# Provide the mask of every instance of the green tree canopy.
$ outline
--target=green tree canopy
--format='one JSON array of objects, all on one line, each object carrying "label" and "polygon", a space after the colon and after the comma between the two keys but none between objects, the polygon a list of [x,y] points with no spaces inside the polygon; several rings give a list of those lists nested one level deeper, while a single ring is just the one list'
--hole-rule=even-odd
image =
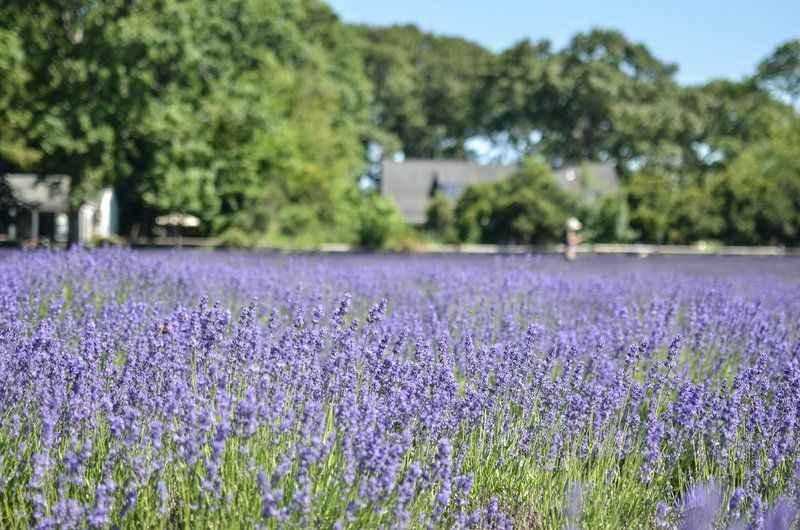
[{"label": "green tree canopy", "polygon": [[20,40],[16,33],[0,26],[0,121],[3,125],[0,131],[0,172],[20,166],[30,165],[37,161],[40,155],[37,150],[28,146],[24,135],[21,130],[23,125],[29,120],[29,110],[20,104],[24,97],[25,85],[28,75],[24,67],[25,53]]},{"label": "green tree canopy", "polygon": [[510,177],[493,183],[482,184],[468,187],[458,201],[455,209],[457,230],[461,240],[465,242],[535,244],[553,242],[561,239],[567,219],[579,212],[576,198],[561,189],[544,163],[535,159],[529,159],[519,171]]},{"label": "green tree canopy", "polygon": [[724,220],[724,226],[720,233],[721,240],[737,244],[771,244],[800,245],[800,123],[793,126],[772,127],[770,136],[744,149],[723,172],[715,183],[712,192],[720,203],[720,213]]},{"label": "green tree canopy", "polygon": [[550,43],[546,41],[535,43],[524,40],[504,51],[492,61],[483,81],[475,102],[477,118],[482,127],[482,131],[497,142],[509,143],[524,153],[532,152],[531,133],[544,133],[552,119],[560,89],[560,63],[553,54]]},{"label": "green tree canopy", "polygon": [[[664,136],[665,127],[672,129],[671,114],[675,107],[671,99],[679,89],[673,78],[675,67],[657,60],[643,45],[630,42],[618,31],[594,30],[589,33],[576,35],[562,51],[554,51],[546,40],[536,44],[524,40],[499,55],[484,79],[480,103],[485,131],[492,137],[511,135],[513,143],[526,152],[536,151],[549,157],[572,161],[604,159],[609,158],[621,163],[651,153]],[[542,140],[535,146],[529,141],[532,131]]]},{"label": "green tree canopy", "polygon": [[452,243],[457,241],[457,235],[455,231],[455,213],[451,202],[444,197],[440,193],[436,193],[429,203],[426,209],[426,217],[425,228],[428,233],[440,241],[447,243]]},{"label": "green tree canopy", "polygon": [[657,175],[647,171],[637,171],[630,175],[627,187],[627,198],[630,205],[630,224],[641,242],[660,244],[691,244],[701,240],[717,240],[722,226],[722,220],[719,215],[718,204],[706,184],[691,183],[687,184],[679,184],[677,178],[665,179],[663,175]]},{"label": "green tree canopy", "polygon": [[[469,188],[452,213],[458,237],[464,241],[538,242],[560,238],[563,217],[580,213],[596,237],[657,242],[690,242],[700,238],[741,242],[796,242],[789,216],[797,111],[800,51],[797,39],[783,44],[762,62],[753,78],[739,82],[720,80],[684,88],[675,82],[675,66],[659,60],[646,47],[613,30],[598,29],[576,35],[563,49],[554,50],[549,42],[521,41],[498,55],[464,39],[432,35],[410,25],[383,28],[346,25],[320,0],[142,0],[55,0],[44,2],[5,0],[0,25],[0,170],[68,174],[72,180],[72,211],[101,187],[113,184],[121,200],[122,224],[132,232],[147,228],[157,214],[178,210],[202,217],[204,234],[231,234],[228,239],[361,240],[365,222],[386,206],[364,198],[354,183],[368,165],[365,147],[381,144],[385,153],[400,149],[409,157],[469,157],[467,140],[477,136],[550,161],[603,160],[615,164],[623,178],[623,194],[588,203],[563,193],[535,163],[505,182]],[[438,198],[432,206],[439,238],[452,240],[451,213]],[[766,214],[767,197],[781,206]]]},{"label": "green tree canopy", "polygon": [[477,132],[478,123],[474,103],[483,75],[491,58],[491,53],[478,45],[460,38],[442,37],[423,32],[411,25],[384,28],[365,26],[357,27],[362,39],[362,52],[367,73],[374,86],[372,111],[378,125],[398,138],[401,148],[407,157],[451,157],[462,158],[466,156],[464,141]]},{"label": "green tree canopy", "polygon": [[6,129],[40,155],[36,162],[19,165],[41,173],[66,173],[72,177],[73,205],[103,184],[117,185],[127,213],[141,218],[159,212],[178,210],[199,215],[218,232],[235,226],[280,237],[317,227],[340,227],[345,234],[354,227],[347,212],[356,176],[364,164],[364,142],[373,126],[368,116],[369,85],[352,33],[327,6],[314,0],[237,0],[221,3],[190,0],[132,3],[120,0],[31,2],[8,1],[0,25],[0,38],[11,32],[20,42],[3,53],[23,63],[18,76],[24,85],[19,91],[4,88],[2,97],[14,99],[7,107],[30,110]]},{"label": "green tree canopy", "polygon": [[779,47],[759,65],[756,76],[757,80],[769,89],[795,103],[800,102],[800,39],[795,39],[785,43]]},{"label": "green tree canopy", "polygon": [[744,148],[767,137],[774,125],[793,120],[794,113],[791,108],[773,98],[753,81],[736,82],[719,80],[700,86],[684,89],[681,104],[685,111],[694,114],[700,127],[684,127],[679,130],[679,143],[682,155],[679,164],[674,168],[686,175],[698,174],[702,175],[722,169]]}]

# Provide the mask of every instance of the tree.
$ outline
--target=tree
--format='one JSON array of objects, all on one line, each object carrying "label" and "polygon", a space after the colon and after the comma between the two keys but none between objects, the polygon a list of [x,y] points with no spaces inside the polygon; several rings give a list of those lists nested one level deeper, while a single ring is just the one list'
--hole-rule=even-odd
[{"label": "tree", "polygon": [[[681,242],[710,237],[739,241],[795,241],[793,231],[754,209],[779,189],[791,190],[791,148],[785,143],[797,126],[797,111],[785,102],[799,97],[800,40],[788,41],[761,63],[757,76],[744,82],[719,81],[682,89],[674,80],[675,68],[617,31],[597,30],[575,36],[563,50],[553,50],[549,42],[521,41],[498,55],[464,39],[432,35],[412,26],[347,26],[319,0],[167,0],[135,2],[124,0],[55,0],[48,2],[5,0],[0,27],[0,172],[67,173],[71,178],[71,227],[76,228],[77,207],[101,187],[114,185],[121,201],[122,225],[134,233],[147,229],[156,215],[176,210],[200,216],[205,234],[252,240],[356,240],[377,206],[362,199],[355,183],[367,165],[365,146],[380,144],[387,151],[402,148],[409,157],[468,157],[464,141],[477,134],[551,161],[607,160],[616,163],[628,195],[589,202],[565,195],[546,175],[546,168],[530,166],[505,182],[469,188],[450,213],[439,198],[431,206],[431,229],[441,238],[469,241],[534,242],[558,239],[564,215],[582,215],[588,231],[603,239],[630,240],[636,231],[648,242]],[[767,164],[769,151],[783,169],[754,170],[757,164]]]},{"label": "tree", "polygon": [[[675,66],[658,61],[643,45],[630,42],[619,32],[599,29],[574,37],[566,48],[554,52],[548,42],[521,41],[499,55],[485,75],[478,106],[486,135],[512,145],[524,154],[536,152],[549,158],[570,161],[609,159],[617,162],[623,172],[628,162],[657,153],[662,156],[680,124],[677,97],[680,89],[674,80]],[[531,133],[535,133],[536,145],[531,142]]]},{"label": "tree", "polygon": [[454,211],[457,236],[459,242],[468,243],[479,243],[484,241],[484,232],[490,221],[493,214],[495,203],[497,199],[498,187],[492,182],[468,186],[458,198]]},{"label": "tree", "polygon": [[24,96],[25,84],[27,77],[27,73],[24,68],[24,60],[25,54],[18,36],[12,31],[0,27],[0,121],[3,125],[0,135],[0,172],[9,171],[22,167],[29,167],[39,159],[40,153],[26,144],[25,137],[20,131],[20,125],[28,120],[29,110],[19,104]]},{"label": "tree", "polygon": [[736,244],[761,244],[765,243],[791,245],[800,245],[800,128],[796,125],[787,127],[773,127],[769,137],[745,149],[721,174],[713,185],[712,192],[720,202],[724,225],[721,235],[725,241]]},{"label": "tree", "polygon": [[[364,166],[364,144],[371,126],[368,112],[369,86],[352,34],[327,6],[312,0],[301,1],[238,0],[221,4],[196,1],[186,18],[193,23],[191,32],[164,29],[164,33],[187,36],[177,46],[185,51],[165,81],[165,94],[157,99],[144,124],[145,151],[161,155],[144,166],[145,178],[139,179],[138,191],[149,208],[194,210],[210,222],[213,234],[235,229],[270,239],[298,238],[347,240],[356,228],[350,212],[355,206],[355,178]],[[186,189],[186,195],[162,193],[163,189]]]},{"label": "tree", "polygon": [[630,141],[638,134],[640,139],[642,131],[633,132],[626,128],[627,121],[620,118],[635,109],[647,109],[664,94],[675,90],[676,86],[673,77],[676,67],[662,62],[653,56],[645,46],[628,41],[620,32],[596,29],[589,33],[576,35],[561,53],[559,77],[562,81],[557,100],[553,104],[545,140],[547,151],[568,160],[601,159],[608,157],[621,162],[637,156],[643,150]]},{"label": "tree", "polygon": [[398,211],[394,203],[390,200],[377,194],[371,194],[363,196],[358,211],[358,222],[356,234],[356,243],[361,247],[368,250],[375,250],[386,247],[402,230],[402,222]]},{"label": "tree", "polygon": [[698,179],[722,169],[729,163],[746,147],[767,137],[775,124],[784,124],[793,119],[794,111],[788,106],[776,100],[753,81],[736,82],[718,80],[699,86],[683,90],[682,106],[697,117],[700,127],[682,129],[679,142],[681,149],[681,163],[679,168],[683,174]]},{"label": "tree", "polygon": [[800,39],[795,39],[787,42],[778,47],[770,56],[760,63],[756,75],[757,81],[770,90],[794,104],[800,103]]},{"label": "tree", "polygon": [[[8,89],[4,78],[0,113],[24,108],[6,127],[1,145],[8,146],[19,142],[6,140],[9,132],[42,157],[24,165],[37,173],[67,173],[72,179],[72,210],[100,186],[113,185],[119,189],[124,224],[147,223],[158,213],[177,210],[198,215],[217,233],[234,228],[258,231],[264,237],[291,237],[302,231],[332,238],[351,238],[356,226],[349,212],[354,205],[355,178],[364,166],[364,144],[372,127],[368,111],[369,85],[352,33],[327,6],[314,0],[237,0],[221,3],[191,0],[131,3],[123,0],[30,2],[8,0],[0,24],[0,40],[14,35],[20,41],[1,52],[0,68],[20,70],[21,90]],[[11,62],[2,58],[20,56],[20,61]],[[8,163],[7,148],[0,156]]]},{"label": "tree", "polygon": [[661,177],[643,172],[634,172],[629,178],[627,185],[628,196],[631,207],[631,225],[640,235],[642,241],[650,243],[666,243],[669,226],[669,214],[678,187],[673,183],[666,182]]},{"label": "tree", "polygon": [[554,56],[549,41],[534,42],[523,40],[504,51],[491,62],[488,70],[482,81],[480,90],[475,100],[476,119],[482,126],[481,130],[496,142],[510,144],[524,155],[530,153],[533,149],[531,134],[545,131],[552,118],[553,106],[557,100],[560,86],[558,57]]},{"label": "tree", "polygon": [[639,234],[630,227],[630,214],[627,196],[623,192],[616,196],[597,197],[587,204],[583,205],[582,214],[585,220],[583,234],[583,238],[601,242],[613,242],[626,243],[636,240]]},{"label": "tree", "polygon": [[452,243],[457,240],[457,235],[455,229],[455,214],[451,202],[437,192],[430,202],[426,210],[426,219],[425,228],[435,238],[443,242]]},{"label": "tree", "polygon": [[696,183],[678,184],[678,178],[667,178],[645,171],[639,171],[632,174],[626,187],[631,210],[631,227],[639,234],[641,242],[660,244],[689,244],[702,240],[719,240],[723,224],[720,212],[720,206],[711,192],[709,185]]},{"label": "tree", "polygon": [[476,131],[476,120],[474,102],[481,78],[491,58],[491,53],[478,45],[460,38],[443,37],[421,32],[416,26],[407,25],[384,28],[365,26],[357,27],[362,39],[361,48],[367,73],[374,86],[372,112],[378,126],[396,136],[405,155],[414,158],[444,157],[466,158],[464,141]]},{"label": "tree", "polygon": [[691,244],[701,241],[721,241],[724,224],[721,209],[721,205],[710,189],[710,182],[704,183],[687,185],[681,188],[679,192],[675,197],[670,214],[670,221],[667,236],[667,242],[678,244]]},{"label": "tree", "polygon": [[522,169],[510,177],[496,182],[469,187],[459,199],[456,207],[457,225],[460,237],[465,241],[477,241],[485,243],[501,243],[538,244],[558,241],[563,234],[565,224],[568,218],[578,213],[577,200],[559,187],[548,167],[537,159],[528,159]]},{"label": "tree", "polygon": [[20,162],[20,166],[41,173],[68,174],[71,179],[71,203],[70,241],[76,240],[77,207],[87,194],[112,181],[114,175],[129,171],[125,153],[132,148],[130,136],[125,134],[140,117],[145,107],[149,72],[127,66],[121,59],[135,60],[139,55],[113,38],[123,32],[122,21],[128,16],[129,4],[123,1],[87,2],[64,0],[43,3],[8,0],[4,5],[0,31],[11,32],[18,40],[18,47],[24,52],[20,59],[23,72],[23,88],[12,94],[7,106],[18,111],[16,119],[8,123],[7,132],[24,140],[25,147],[41,155]]}]

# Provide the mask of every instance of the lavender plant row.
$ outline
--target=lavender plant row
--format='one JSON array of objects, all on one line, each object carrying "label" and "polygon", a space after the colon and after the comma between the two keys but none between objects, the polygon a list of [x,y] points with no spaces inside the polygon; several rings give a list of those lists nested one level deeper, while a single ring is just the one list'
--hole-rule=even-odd
[{"label": "lavender plant row", "polygon": [[137,253],[128,249],[0,254],[0,525],[4,528],[721,528],[790,528],[795,523],[800,492],[800,262],[789,260],[704,259],[690,260],[585,259],[574,264],[538,257],[291,256],[197,253]]}]

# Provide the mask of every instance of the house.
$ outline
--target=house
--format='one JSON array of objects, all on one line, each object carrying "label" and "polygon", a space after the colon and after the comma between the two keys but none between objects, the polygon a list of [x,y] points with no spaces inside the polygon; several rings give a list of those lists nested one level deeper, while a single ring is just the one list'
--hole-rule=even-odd
[{"label": "house", "polygon": [[515,166],[495,164],[483,165],[464,161],[411,159],[400,162],[384,160],[381,165],[380,186],[381,194],[394,198],[404,222],[411,224],[423,224],[426,220],[426,212],[430,199],[438,192],[451,201],[455,201],[468,185],[495,181],[508,177],[519,169]]},{"label": "house", "polygon": [[[497,181],[508,177],[518,170],[518,165],[480,164],[465,161],[412,159],[401,162],[386,160],[381,162],[380,190],[382,195],[391,197],[395,200],[403,220],[410,224],[423,224],[426,220],[426,211],[430,200],[437,192],[454,203],[468,185]],[[601,162],[563,165],[553,169],[554,177],[562,188],[578,195],[616,195],[619,190],[619,179],[613,164]]]},{"label": "house", "polygon": [[[21,243],[43,243],[66,242],[69,231],[69,200],[71,180],[69,176],[59,175],[8,174],[0,176],[0,196],[0,206],[5,210],[0,217],[0,240]],[[118,210],[116,197],[112,188],[106,188],[78,208],[77,223],[78,242],[90,243],[100,238],[107,238],[118,233]]]}]

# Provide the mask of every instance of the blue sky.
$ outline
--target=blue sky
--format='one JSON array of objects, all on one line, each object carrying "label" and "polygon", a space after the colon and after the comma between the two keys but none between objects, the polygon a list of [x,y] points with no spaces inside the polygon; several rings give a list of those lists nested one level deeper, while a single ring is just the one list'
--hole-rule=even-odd
[{"label": "blue sky", "polygon": [[800,37],[800,0],[669,0],[650,0],[605,2],[585,0],[551,0],[547,1],[523,0],[327,0],[333,9],[347,22],[382,25],[411,22],[430,32],[461,36],[477,42],[494,51],[499,51],[524,38],[549,39],[559,48],[565,45],[573,34],[595,27],[619,29],[632,40],[644,43],[661,60],[679,65],[678,80],[685,84],[701,83],[720,77],[738,80],[754,71],[757,64],[779,44],[787,40]]}]

